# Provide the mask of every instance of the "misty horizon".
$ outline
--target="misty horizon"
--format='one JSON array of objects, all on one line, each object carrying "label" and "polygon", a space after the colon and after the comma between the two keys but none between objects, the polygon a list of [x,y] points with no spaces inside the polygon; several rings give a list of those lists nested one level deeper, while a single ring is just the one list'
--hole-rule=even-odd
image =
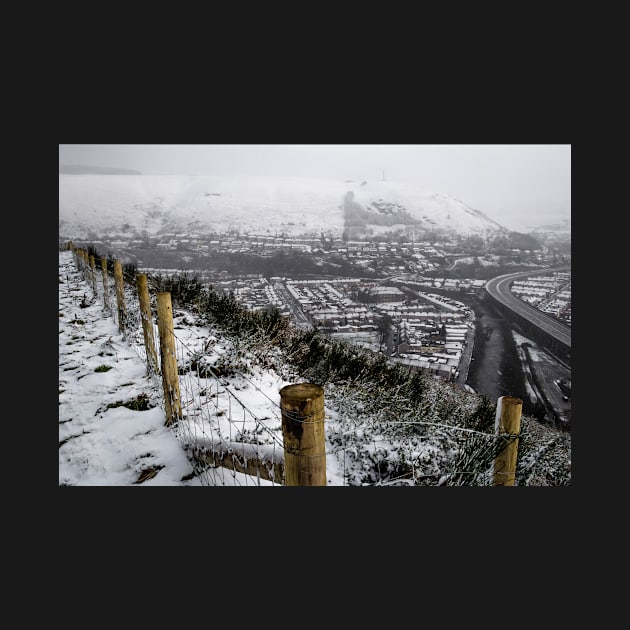
[{"label": "misty horizon", "polygon": [[333,179],[337,181],[387,181],[410,185],[424,191],[451,196],[510,229],[526,231],[535,226],[571,222],[571,145],[60,145],[59,150],[59,174],[72,174],[84,169],[86,173],[123,174],[150,176],[167,175],[200,176],[204,175],[238,177]]}]

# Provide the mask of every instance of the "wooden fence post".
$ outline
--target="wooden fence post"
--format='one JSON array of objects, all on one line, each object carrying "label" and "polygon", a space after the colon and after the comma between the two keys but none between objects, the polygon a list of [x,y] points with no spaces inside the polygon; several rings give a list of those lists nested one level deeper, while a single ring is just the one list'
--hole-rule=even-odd
[{"label": "wooden fence post", "polygon": [[89,258],[90,262],[91,274],[91,280],[94,296],[97,296],[96,270],[95,263],[95,259],[94,255],[90,255]]},{"label": "wooden fence post", "polygon": [[170,425],[182,417],[181,402],[178,378],[178,372],[176,358],[175,339],[173,329],[173,322],[171,296],[170,292],[159,292],[157,296],[158,330],[159,334],[162,378],[166,408],[166,425]]},{"label": "wooden fence post", "polygon": [[102,277],[103,286],[104,306],[107,309],[109,309],[109,297],[108,280],[108,276],[107,261],[105,257],[101,257]]},{"label": "wooden fence post", "polygon": [[117,259],[114,263],[114,273],[118,313],[118,320],[119,330],[124,333],[125,328],[126,308],[124,298],[124,288],[122,270],[122,263]]},{"label": "wooden fence post", "polygon": [[285,463],[285,486],[326,486],[326,468],[324,410],[324,389],[319,385],[307,383],[286,385],[280,391]]},{"label": "wooden fence post", "polygon": [[[498,398],[495,422],[495,430],[498,435],[508,434],[509,435],[518,436],[520,429],[520,423],[522,408],[522,400],[516,397],[505,396]],[[518,444],[519,438],[515,437],[495,459],[493,467],[493,486],[514,486],[517,461]]]},{"label": "wooden fence post", "polygon": [[147,356],[147,365],[149,374],[159,374],[157,355],[155,348],[155,344],[153,326],[153,320],[150,303],[150,299],[147,282],[147,278],[146,274],[136,274],[137,288],[139,299],[144,340]]}]

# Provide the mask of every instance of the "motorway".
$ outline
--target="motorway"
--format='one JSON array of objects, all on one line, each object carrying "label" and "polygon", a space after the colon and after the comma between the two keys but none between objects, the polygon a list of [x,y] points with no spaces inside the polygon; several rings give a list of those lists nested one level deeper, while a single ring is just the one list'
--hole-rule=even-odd
[{"label": "motorway", "polygon": [[503,275],[488,281],[485,287],[486,291],[494,298],[562,343],[571,348],[571,328],[562,322],[524,302],[510,292],[510,285],[514,279],[521,277],[530,277],[535,275],[546,274],[556,271],[566,271],[570,269],[569,268],[547,269],[543,271],[532,271]]}]

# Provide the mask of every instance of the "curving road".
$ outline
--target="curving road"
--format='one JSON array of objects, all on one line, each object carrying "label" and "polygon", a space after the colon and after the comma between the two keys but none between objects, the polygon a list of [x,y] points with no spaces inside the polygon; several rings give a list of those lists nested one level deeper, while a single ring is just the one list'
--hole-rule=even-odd
[{"label": "curving road", "polygon": [[534,275],[547,274],[554,271],[566,271],[571,269],[564,267],[555,269],[547,269],[534,272],[530,271],[504,275],[494,278],[486,283],[485,289],[493,298],[550,335],[566,346],[571,347],[571,328],[562,322],[524,302],[512,294],[509,287],[513,280],[520,277],[530,277]]}]

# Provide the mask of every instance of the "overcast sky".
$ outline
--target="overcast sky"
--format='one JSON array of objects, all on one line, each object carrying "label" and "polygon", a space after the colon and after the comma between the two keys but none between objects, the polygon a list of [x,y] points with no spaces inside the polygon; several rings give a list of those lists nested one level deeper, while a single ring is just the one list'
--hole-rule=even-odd
[{"label": "overcast sky", "polygon": [[369,145],[316,145],[263,145],[91,144],[59,144],[59,164],[124,168],[137,170],[149,175],[222,175],[289,176],[375,181],[383,179],[414,185],[426,191],[447,194],[478,210],[510,229],[522,230],[571,218],[571,145]]}]

